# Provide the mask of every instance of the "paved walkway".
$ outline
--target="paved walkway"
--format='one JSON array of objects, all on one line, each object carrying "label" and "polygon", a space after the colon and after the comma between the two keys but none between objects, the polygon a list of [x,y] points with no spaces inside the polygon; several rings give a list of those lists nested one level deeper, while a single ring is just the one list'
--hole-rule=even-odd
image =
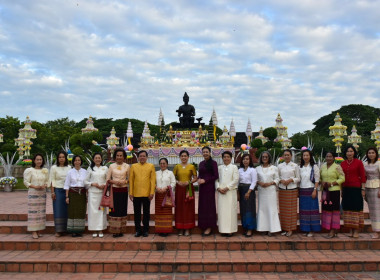
[{"label": "paved walkway", "polygon": [[[0,214],[27,214],[27,191],[23,191],[7,192],[0,191]],[[47,198],[46,213],[51,215],[53,212],[52,204],[52,200],[49,194]],[[195,212],[198,213],[198,192],[195,192]],[[133,213],[133,206],[132,202],[128,199],[128,214]],[[155,214],[155,204],[153,198],[151,205],[151,214]],[[364,212],[368,212],[368,206],[366,202],[364,202]]]},{"label": "paved walkway", "polygon": [[369,272],[350,273],[344,272],[346,273],[217,273],[213,274],[209,273],[186,273],[160,274],[118,273],[103,273],[105,274],[93,273],[89,274],[83,273],[21,273],[4,273],[0,274],[0,279],[30,279],[41,280],[50,279],[61,280],[65,279],[70,280],[80,280],[111,279],[117,280],[128,279],[171,280],[169,279],[181,280],[214,279],[231,279],[235,280],[254,279],[268,279],[272,280],[295,279],[314,280],[318,279],[355,280],[367,280],[380,279],[380,272],[367,273]]}]

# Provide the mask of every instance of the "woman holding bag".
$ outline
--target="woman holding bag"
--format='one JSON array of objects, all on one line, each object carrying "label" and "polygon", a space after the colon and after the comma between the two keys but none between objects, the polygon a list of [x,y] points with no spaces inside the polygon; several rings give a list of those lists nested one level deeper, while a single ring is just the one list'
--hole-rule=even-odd
[{"label": "woman holding bag", "polygon": [[130,168],[128,164],[125,163],[126,155],[125,149],[120,148],[115,149],[113,157],[116,162],[110,165],[108,171],[107,177],[107,181],[112,185],[113,199],[114,209],[110,212],[109,217],[110,233],[113,233],[113,238],[121,237],[126,232],[128,197],[128,189],[127,185],[128,181]]},{"label": "woman holding bag", "polygon": [[170,197],[174,204],[174,196],[173,194],[176,182],[173,172],[167,169],[168,165],[168,160],[165,158],[161,158],[159,161],[160,170],[156,172],[156,183],[155,206],[155,232],[164,237],[168,236],[168,234],[173,232],[173,227],[172,223],[173,221],[172,206],[165,205],[164,200],[165,197]]},{"label": "woman holding bag", "polygon": [[106,166],[102,166],[102,155],[99,153],[94,153],[92,160],[91,166],[87,170],[87,174],[85,184],[88,190],[88,231],[94,231],[93,236],[94,238],[98,236],[102,238],[104,236],[102,231],[107,228],[107,218],[106,207],[101,207],[100,205],[102,198],[103,190],[106,185],[106,180],[108,169]]},{"label": "woman holding bag", "polygon": [[179,155],[180,157],[181,163],[176,165],[173,171],[177,181],[176,187],[175,198],[176,207],[175,212],[175,226],[179,231],[179,235],[190,236],[190,229],[195,228],[195,209],[194,188],[193,183],[197,181],[197,173],[194,165],[188,163],[189,158],[189,154],[187,150],[182,150]]}]

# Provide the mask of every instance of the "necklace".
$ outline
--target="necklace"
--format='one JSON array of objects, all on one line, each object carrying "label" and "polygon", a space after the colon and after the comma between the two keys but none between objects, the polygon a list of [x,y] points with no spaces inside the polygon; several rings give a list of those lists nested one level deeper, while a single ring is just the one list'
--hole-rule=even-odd
[{"label": "necklace", "polygon": [[351,165],[353,161],[353,159],[349,160],[347,160],[348,165]]}]

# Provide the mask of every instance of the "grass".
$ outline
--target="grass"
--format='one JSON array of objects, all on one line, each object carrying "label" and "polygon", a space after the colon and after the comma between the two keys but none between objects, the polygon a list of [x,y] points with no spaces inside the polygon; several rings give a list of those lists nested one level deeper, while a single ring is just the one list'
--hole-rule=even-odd
[{"label": "grass", "polygon": [[25,186],[23,182],[23,178],[17,178],[18,182],[14,188],[12,189],[17,190],[27,190],[27,188]]}]

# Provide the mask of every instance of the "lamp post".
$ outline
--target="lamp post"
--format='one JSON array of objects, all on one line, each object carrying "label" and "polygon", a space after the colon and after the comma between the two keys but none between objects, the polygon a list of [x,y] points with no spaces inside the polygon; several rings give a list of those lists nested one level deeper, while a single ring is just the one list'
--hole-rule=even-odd
[{"label": "lamp post", "polygon": [[357,151],[359,147],[359,145],[357,144],[362,142],[361,140],[361,136],[357,134],[357,130],[355,126],[356,125],[354,125],[351,131],[352,132],[350,136],[348,136],[348,143],[352,144],[355,148]]},{"label": "lamp post", "polygon": [[380,153],[380,119],[378,118],[376,122],[376,126],[374,131],[371,131],[371,139],[374,140],[375,140],[375,144],[377,148],[379,153]]},{"label": "lamp post", "polygon": [[329,134],[330,136],[334,136],[334,139],[332,140],[335,144],[336,148],[336,152],[337,154],[341,153],[341,149],[342,143],[344,140],[342,137],[346,135],[347,135],[346,129],[348,128],[341,123],[342,119],[339,114],[338,112],[334,119],[334,125],[329,127],[330,132]]}]

